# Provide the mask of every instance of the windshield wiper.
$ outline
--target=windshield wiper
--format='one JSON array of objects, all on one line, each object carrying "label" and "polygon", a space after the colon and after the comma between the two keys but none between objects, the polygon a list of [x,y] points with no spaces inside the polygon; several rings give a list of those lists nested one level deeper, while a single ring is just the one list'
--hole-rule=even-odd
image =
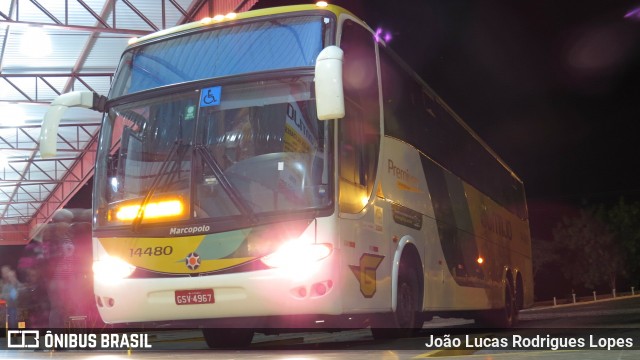
[{"label": "windshield wiper", "polygon": [[178,157],[169,172],[171,176],[166,179],[165,184],[170,184],[176,175],[176,173],[180,174],[182,166],[182,161],[187,153],[187,149],[191,147],[191,144],[183,144],[183,118],[181,115],[178,119],[178,132],[175,140],[166,157],[163,161],[157,175],[154,179],[141,203],[135,218],[132,221],[132,231],[135,232],[139,229],[144,216],[144,210],[155,192],[159,186],[161,181],[165,178],[166,170],[175,154],[178,153]]},{"label": "windshield wiper", "polygon": [[248,202],[239,192],[231,182],[230,182],[217,162],[212,156],[205,146],[200,145],[195,147],[195,150],[199,152],[205,162],[213,172],[217,178],[222,188],[227,194],[231,200],[241,213],[243,215],[248,217],[252,223],[256,223],[258,220],[256,215]]},{"label": "windshield wiper", "polygon": [[[132,221],[132,229],[135,233],[139,228],[144,216],[144,210],[147,205],[167,173],[167,169],[172,159],[181,147],[183,147],[182,140],[176,140],[170,149],[167,155],[163,161],[157,174],[145,195],[145,196],[140,204],[138,211],[135,217]],[[178,159],[174,164],[172,173],[176,171],[176,167],[182,161]],[[180,159],[184,158],[185,150],[180,155]],[[169,183],[168,179],[165,183]]]}]

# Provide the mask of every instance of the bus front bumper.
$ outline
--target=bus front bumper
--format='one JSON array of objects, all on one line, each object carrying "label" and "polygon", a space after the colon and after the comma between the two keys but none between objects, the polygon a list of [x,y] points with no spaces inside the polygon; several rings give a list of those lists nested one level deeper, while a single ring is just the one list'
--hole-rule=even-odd
[{"label": "bus front bumper", "polygon": [[124,279],[114,282],[104,283],[96,279],[94,289],[99,312],[104,322],[112,324],[216,319],[251,318],[308,315],[314,314],[337,315],[341,314],[342,310],[337,288],[338,280],[333,266],[334,262],[326,260],[303,269],[271,269],[248,272],[192,277],[140,279]]}]

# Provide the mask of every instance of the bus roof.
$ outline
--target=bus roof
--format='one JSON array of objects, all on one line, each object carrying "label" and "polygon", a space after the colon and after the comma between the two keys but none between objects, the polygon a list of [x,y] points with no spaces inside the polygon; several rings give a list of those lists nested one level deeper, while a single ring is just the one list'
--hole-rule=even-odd
[{"label": "bus roof", "polygon": [[206,27],[214,24],[231,23],[234,21],[258,17],[297,12],[324,10],[334,13],[338,17],[342,14],[347,14],[357,18],[354,14],[339,6],[331,5],[324,6],[310,5],[292,5],[290,6],[285,6],[261,9],[243,12],[231,15],[218,15],[213,18],[204,18],[199,21],[189,23],[162,30],[137,38],[133,38],[129,43],[127,49],[142,42],[158,38]]}]

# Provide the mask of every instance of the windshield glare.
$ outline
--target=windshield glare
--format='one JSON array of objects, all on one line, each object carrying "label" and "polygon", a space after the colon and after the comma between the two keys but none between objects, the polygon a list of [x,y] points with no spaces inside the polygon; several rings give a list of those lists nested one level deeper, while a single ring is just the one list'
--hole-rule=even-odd
[{"label": "windshield glare", "polygon": [[[194,219],[218,219],[239,216],[256,218],[265,213],[284,212],[324,208],[330,203],[328,183],[328,132],[325,123],[316,119],[310,79],[298,79],[263,81],[246,84],[207,87],[112,107],[108,113],[103,132],[101,149],[122,135],[119,151],[104,160],[107,164],[96,168],[98,182],[103,191],[98,200],[98,225],[121,225],[130,223],[136,219],[142,223]],[[207,94],[218,98],[214,102],[206,103]],[[140,213],[140,203],[145,205],[145,213]]]}]

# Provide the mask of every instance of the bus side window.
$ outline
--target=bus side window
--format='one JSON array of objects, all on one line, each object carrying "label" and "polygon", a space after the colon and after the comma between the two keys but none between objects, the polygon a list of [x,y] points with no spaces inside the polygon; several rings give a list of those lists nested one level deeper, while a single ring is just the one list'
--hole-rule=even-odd
[{"label": "bus side window", "polygon": [[378,83],[376,67],[375,44],[373,35],[356,23],[347,20],[344,24],[340,46],[344,52],[344,63],[343,67],[345,102],[345,117],[338,121],[339,129],[339,144],[338,151],[340,175],[339,203],[341,212],[357,213],[362,210],[373,192],[380,145],[380,123],[378,93]]}]

